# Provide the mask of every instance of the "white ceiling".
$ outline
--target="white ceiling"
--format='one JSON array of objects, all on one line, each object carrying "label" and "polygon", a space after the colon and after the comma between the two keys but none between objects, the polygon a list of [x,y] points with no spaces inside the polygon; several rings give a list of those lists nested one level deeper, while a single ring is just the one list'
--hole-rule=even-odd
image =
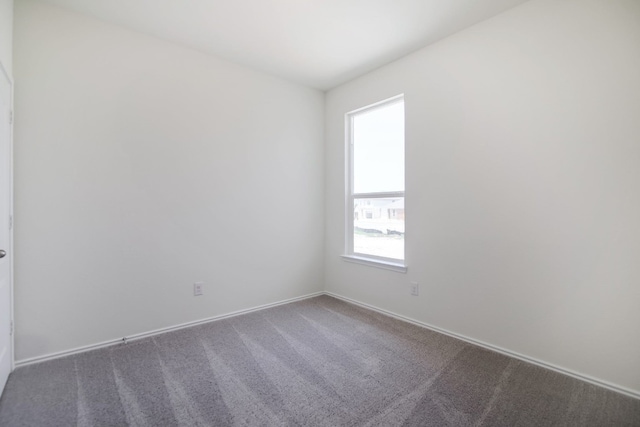
[{"label": "white ceiling", "polygon": [[527,0],[44,0],[50,3],[93,16],[101,20],[178,43],[322,90],[329,89],[444,37],[522,3]]}]

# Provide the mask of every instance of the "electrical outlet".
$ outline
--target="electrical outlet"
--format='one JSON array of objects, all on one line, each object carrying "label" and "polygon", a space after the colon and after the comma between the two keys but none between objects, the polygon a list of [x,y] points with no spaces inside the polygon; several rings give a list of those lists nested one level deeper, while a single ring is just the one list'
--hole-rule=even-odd
[{"label": "electrical outlet", "polygon": [[195,282],[194,285],[193,292],[194,296],[199,296],[203,295],[203,288],[204,282]]},{"label": "electrical outlet", "polygon": [[410,282],[410,294],[413,296],[418,296],[419,294],[419,286],[418,282]]}]

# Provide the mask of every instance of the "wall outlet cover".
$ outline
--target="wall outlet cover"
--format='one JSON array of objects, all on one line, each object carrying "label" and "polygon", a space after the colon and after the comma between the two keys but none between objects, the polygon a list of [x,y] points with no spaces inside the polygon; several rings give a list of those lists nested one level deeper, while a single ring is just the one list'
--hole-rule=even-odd
[{"label": "wall outlet cover", "polygon": [[419,286],[418,282],[411,282],[410,285],[410,294],[413,296],[418,296],[419,294]]},{"label": "wall outlet cover", "polygon": [[194,296],[199,296],[203,295],[203,288],[204,282],[195,282],[194,285],[193,290]]}]

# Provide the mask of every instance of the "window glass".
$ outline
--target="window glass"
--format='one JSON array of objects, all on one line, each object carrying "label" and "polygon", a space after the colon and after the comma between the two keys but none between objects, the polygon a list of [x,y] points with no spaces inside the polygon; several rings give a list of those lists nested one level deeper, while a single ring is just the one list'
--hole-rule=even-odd
[{"label": "window glass", "polygon": [[358,113],[353,116],[353,153],[354,193],[363,193],[397,191],[404,191],[404,102],[394,102],[393,104],[375,108],[369,111]]},{"label": "window glass", "polygon": [[353,252],[393,259],[404,259],[404,197],[387,198],[354,199]]}]

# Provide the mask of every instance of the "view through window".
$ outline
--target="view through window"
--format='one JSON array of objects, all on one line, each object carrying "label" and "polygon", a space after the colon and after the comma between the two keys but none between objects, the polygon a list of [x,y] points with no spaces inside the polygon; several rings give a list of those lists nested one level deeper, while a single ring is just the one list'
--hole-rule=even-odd
[{"label": "view through window", "polygon": [[404,196],[404,97],[400,96],[347,114],[350,159],[348,172],[350,179],[347,250],[349,254],[396,262],[404,260],[405,215]]}]

